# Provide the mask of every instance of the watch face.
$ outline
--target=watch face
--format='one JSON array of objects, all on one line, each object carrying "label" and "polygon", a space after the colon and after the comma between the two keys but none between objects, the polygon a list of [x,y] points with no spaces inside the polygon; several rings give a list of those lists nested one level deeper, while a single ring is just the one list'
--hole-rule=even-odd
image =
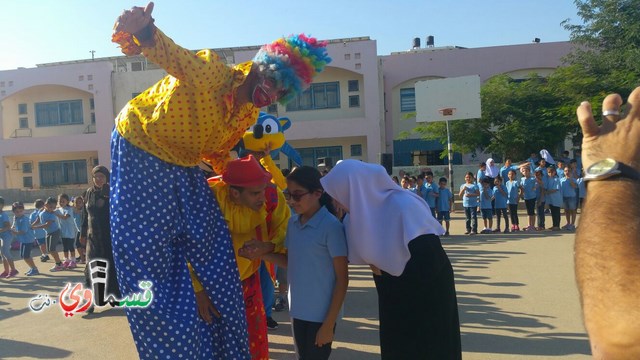
[{"label": "watch face", "polygon": [[589,175],[596,176],[600,175],[605,174],[613,169],[616,165],[616,161],[612,159],[605,159],[595,163],[591,166],[589,167],[588,171],[587,171]]}]

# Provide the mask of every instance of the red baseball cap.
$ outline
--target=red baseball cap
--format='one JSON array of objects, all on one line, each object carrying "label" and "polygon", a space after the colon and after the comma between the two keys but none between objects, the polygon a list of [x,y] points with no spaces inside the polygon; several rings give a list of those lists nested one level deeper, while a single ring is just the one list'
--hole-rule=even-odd
[{"label": "red baseball cap", "polygon": [[272,175],[262,168],[262,167],[252,154],[248,156],[230,161],[222,175],[222,180],[227,184],[240,187],[250,187],[262,185],[270,182]]}]

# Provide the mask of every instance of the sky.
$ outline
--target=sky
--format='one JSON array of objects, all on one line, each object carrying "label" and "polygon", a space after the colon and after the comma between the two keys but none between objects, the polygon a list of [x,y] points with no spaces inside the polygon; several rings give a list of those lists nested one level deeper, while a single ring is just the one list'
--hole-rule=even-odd
[{"label": "sky", "polygon": [[[156,0],[153,15],[156,25],[181,46],[190,49],[215,48],[260,45],[270,42],[281,36],[303,32],[321,39],[334,39],[367,36],[377,41],[378,56],[410,49],[414,37],[420,37],[422,46],[426,46],[426,37],[432,35],[435,39],[435,46],[458,46],[471,48],[529,43],[535,38],[540,38],[542,42],[567,41],[570,34],[559,24],[567,18],[575,25],[581,22],[572,0],[370,0],[282,1]],[[122,55],[116,45],[110,42],[113,24],[122,11],[133,6],[145,6],[146,2],[110,0],[0,0],[0,70],[8,70],[20,67],[33,67],[37,64],[73,60],[90,59],[94,50],[96,58]]]}]

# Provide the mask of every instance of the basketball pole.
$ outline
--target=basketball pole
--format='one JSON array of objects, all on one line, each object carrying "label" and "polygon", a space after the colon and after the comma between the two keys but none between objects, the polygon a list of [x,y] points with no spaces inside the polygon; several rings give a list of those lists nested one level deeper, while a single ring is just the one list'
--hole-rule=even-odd
[{"label": "basketball pole", "polygon": [[453,153],[450,133],[449,124],[449,120],[445,120],[446,124],[447,136],[448,160],[449,184],[450,182],[451,193],[454,194],[453,171],[452,163],[453,161]]}]

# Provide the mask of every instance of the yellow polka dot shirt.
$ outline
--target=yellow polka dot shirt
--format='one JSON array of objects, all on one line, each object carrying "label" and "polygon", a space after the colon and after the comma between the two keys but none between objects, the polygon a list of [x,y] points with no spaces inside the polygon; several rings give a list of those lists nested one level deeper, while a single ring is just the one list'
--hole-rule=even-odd
[{"label": "yellow polka dot shirt", "polygon": [[143,47],[142,52],[151,61],[165,69],[169,74],[137,97],[128,102],[116,118],[116,130],[126,139],[135,146],[167,162],[182,166],[195,166],[202,160],[209,162],[217,173],[222,173],[229,158],[229,151],[241,138],[246,129],[256,121],[260,110],[250,103],[238,107],[234,98],[237,89],[245,80],[252,67],[251,61],[230,67],[220,60],[215,52],[204,50],[194,53],[177,45],[156,27],[153,47]]}]

